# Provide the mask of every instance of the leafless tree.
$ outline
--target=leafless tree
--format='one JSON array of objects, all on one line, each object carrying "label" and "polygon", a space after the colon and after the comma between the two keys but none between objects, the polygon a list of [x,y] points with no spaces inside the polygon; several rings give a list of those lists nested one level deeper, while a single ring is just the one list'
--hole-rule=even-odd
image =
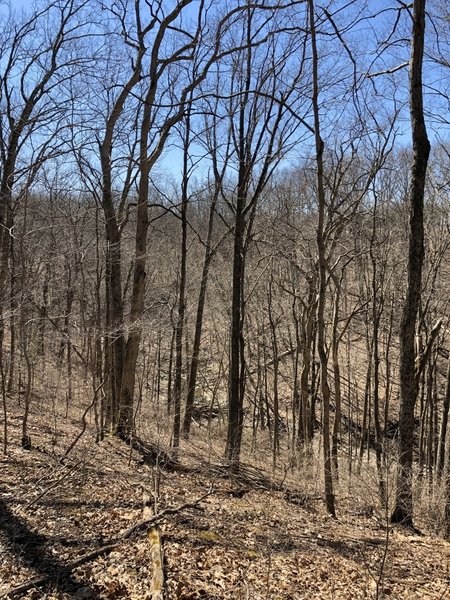
[{"label": "leafless tree", "polygon": [[415,336],[418,310],[421,292],[422,268],[424,257],[424,239],[423,216],[425,182],[430,148],[424,117],[422,80],[422,70],[425,40],[425,0],[414,0],[412,19],[412,41],[409,84],[412,137],[414,154],[411,169],[411,178],[409,195],[410,206],[408,270],[408,280],[400,333],[400,384],[399,461],[395,507],[391,517],[392,522],[413,526],[413,501],[412,482],[414,431],[414,410],[417,398],[419,381],[416,366]]}]

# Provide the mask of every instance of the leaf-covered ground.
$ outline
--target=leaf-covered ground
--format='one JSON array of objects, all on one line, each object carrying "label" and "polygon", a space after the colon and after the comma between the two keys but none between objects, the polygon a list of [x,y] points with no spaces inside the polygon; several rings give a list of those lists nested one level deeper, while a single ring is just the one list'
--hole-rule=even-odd
[{"label": "leaf-covered ground", "polygon": [[[272,600],[389,598],[410,600],[450,598],[450,545],[439,538],[411,535],[404,531],[386,529],[378,510],[366,510],[351,498],[340,499],[338,521],[328,518],[319,494],[307,495],[299,474],[297,489],[292,476],[289,481],[290,493],[269,490],[220,477],[220,473],[205,467],[194,472],[173,472],[160,474],[156,512],[190,502],[211,493],[195,506],[168,516],[159,523],[164,545],[167,600],[228,599]],[[73,570],[67,568],[68,564],[118,538],[142,517],[142,489],[155,490],[156,471],[146,465],[119,440],[108,438],[96,445],[90,427],[64,461],[60,458],[80,429],[79,421],[59,419],[59,440],[37,410],[32,419],[33,450],[25,451],[20,448],[20,413],[10,414],[8,455],[0,461],[0,596],[35,577],[50,576],[49,582],[18,594],[15,598],[88,599],[150,598],[151,564],[148,539],[145,533],[120,541],[112,551],[99,556]]]}]

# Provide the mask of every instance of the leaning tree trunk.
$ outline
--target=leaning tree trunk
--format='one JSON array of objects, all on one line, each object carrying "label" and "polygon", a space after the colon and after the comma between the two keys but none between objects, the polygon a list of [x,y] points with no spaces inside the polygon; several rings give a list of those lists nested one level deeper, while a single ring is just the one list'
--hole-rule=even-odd
[{"label": "leaning tree trunk", "polygon": [[212,243],[216,205],[220,189],[218,186],[214,193],[210,207],[207,238],[200,286],[195,325],[194,341],[193,345],[188,382],[188,388],[184,418],[183,423],[183,438],[189,439],[190,428],[194,403],[200,351],[201,340],[203,324],[203,318],[210,265],[214,252],[212,248]]},{"label": "leaning tree trunk", "polygon": [[413,502],[412,479],[414,435],[414,412],[419,386],[415,363],[416,358],[414,341],[417,317],[421,291],[422,268],[424,257],[424,236],[423,213],[425,181],[430,147],[425,124],[423,104],[422,72],[425,32],[425,10],[426,0],[413,0],[413,26],[409,81],[410,97],[410,108],[413,146],[413,160],[409,193],[410,207],[409,232],[408,277],[400,331],[400,407],[399,430],[399,456],[395,505],[391,518],[392,523],[401,523],[413,527]]}]

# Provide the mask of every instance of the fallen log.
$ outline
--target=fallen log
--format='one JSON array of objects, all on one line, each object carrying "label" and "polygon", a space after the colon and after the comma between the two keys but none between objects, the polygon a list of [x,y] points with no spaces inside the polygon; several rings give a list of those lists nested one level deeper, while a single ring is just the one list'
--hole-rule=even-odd
[{"label": "fallen log", "polygon": [[144,440],[134,434],[125,433],[119,430],[117,433],[117,437],[126,443],[130,447],[136,451],[141,455],[143,463],[152,466],[158,466],[163,467],[168,470],[175,470],[177,463],[168,452],[161,448],[160,446]]},{"label": "fallen log", "polygon": [[[153,524],[149,529],[147,533],[150,546],[150,553],[152,564],[152,574],[150,592],[152,600],[164,600],[164,556],[161,536],[157,525]],[[153,513],[151,502],[153,496],[144,489],[143,496],[143,516],[144,520],[150,519]]]},{"label": "fallen log", "polygon": [[155,525],[150,527],[147,535],[150,543],[150,552],[152,563],[152,575],[150,591],[152,600],[164,600],[164,587],[165,583],[164,578],[164,558],[162,542],[158,527]]}]

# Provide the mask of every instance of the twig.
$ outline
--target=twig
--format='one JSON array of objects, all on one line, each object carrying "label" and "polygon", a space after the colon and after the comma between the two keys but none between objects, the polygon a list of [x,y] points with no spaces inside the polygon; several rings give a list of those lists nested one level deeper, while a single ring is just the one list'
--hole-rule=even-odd
[{"label": "twig", "polygon": [[82,423],[82,427],[81,431],[80,431],[66,450],[62,459],[66,458],[84,434],[86,430],[87,426],[86,417],[88,413],[92,408],[97,401],[97,394],[103,385],[103,382],[101,382],[94,391],[94,395],[92,400],[90,404],[88,405],[83,413],[81,421]]},{"label": "twig", "polygon": [[390,68],[376,72],[372,73],[367,73],[366,76],[368,78],[374,78],[379,76],[388,74],[392,74],[408,66],[409,62],[405,61],[405,62]]},{"label": "twig", "polygon": [[144,519],[128,529],[125,533],[121,535],[119,539],[128,539],[145,527],[154,523],[158,522],[166,516],[178,513],[189,508],[194,508],[202,501],[213,493],[212,488],[209,491],[194,501],[186,503],[177,507],[168,507],[150,518]]},{"label": "twig", "polygon": [[56,487],[67,477],[83,462],[81,460],[74,465],[56,481],[52,484],[45,490],[35,498],[28,503],[24,508],[26,510],[28,509],[42,498],[48,493]]}]

